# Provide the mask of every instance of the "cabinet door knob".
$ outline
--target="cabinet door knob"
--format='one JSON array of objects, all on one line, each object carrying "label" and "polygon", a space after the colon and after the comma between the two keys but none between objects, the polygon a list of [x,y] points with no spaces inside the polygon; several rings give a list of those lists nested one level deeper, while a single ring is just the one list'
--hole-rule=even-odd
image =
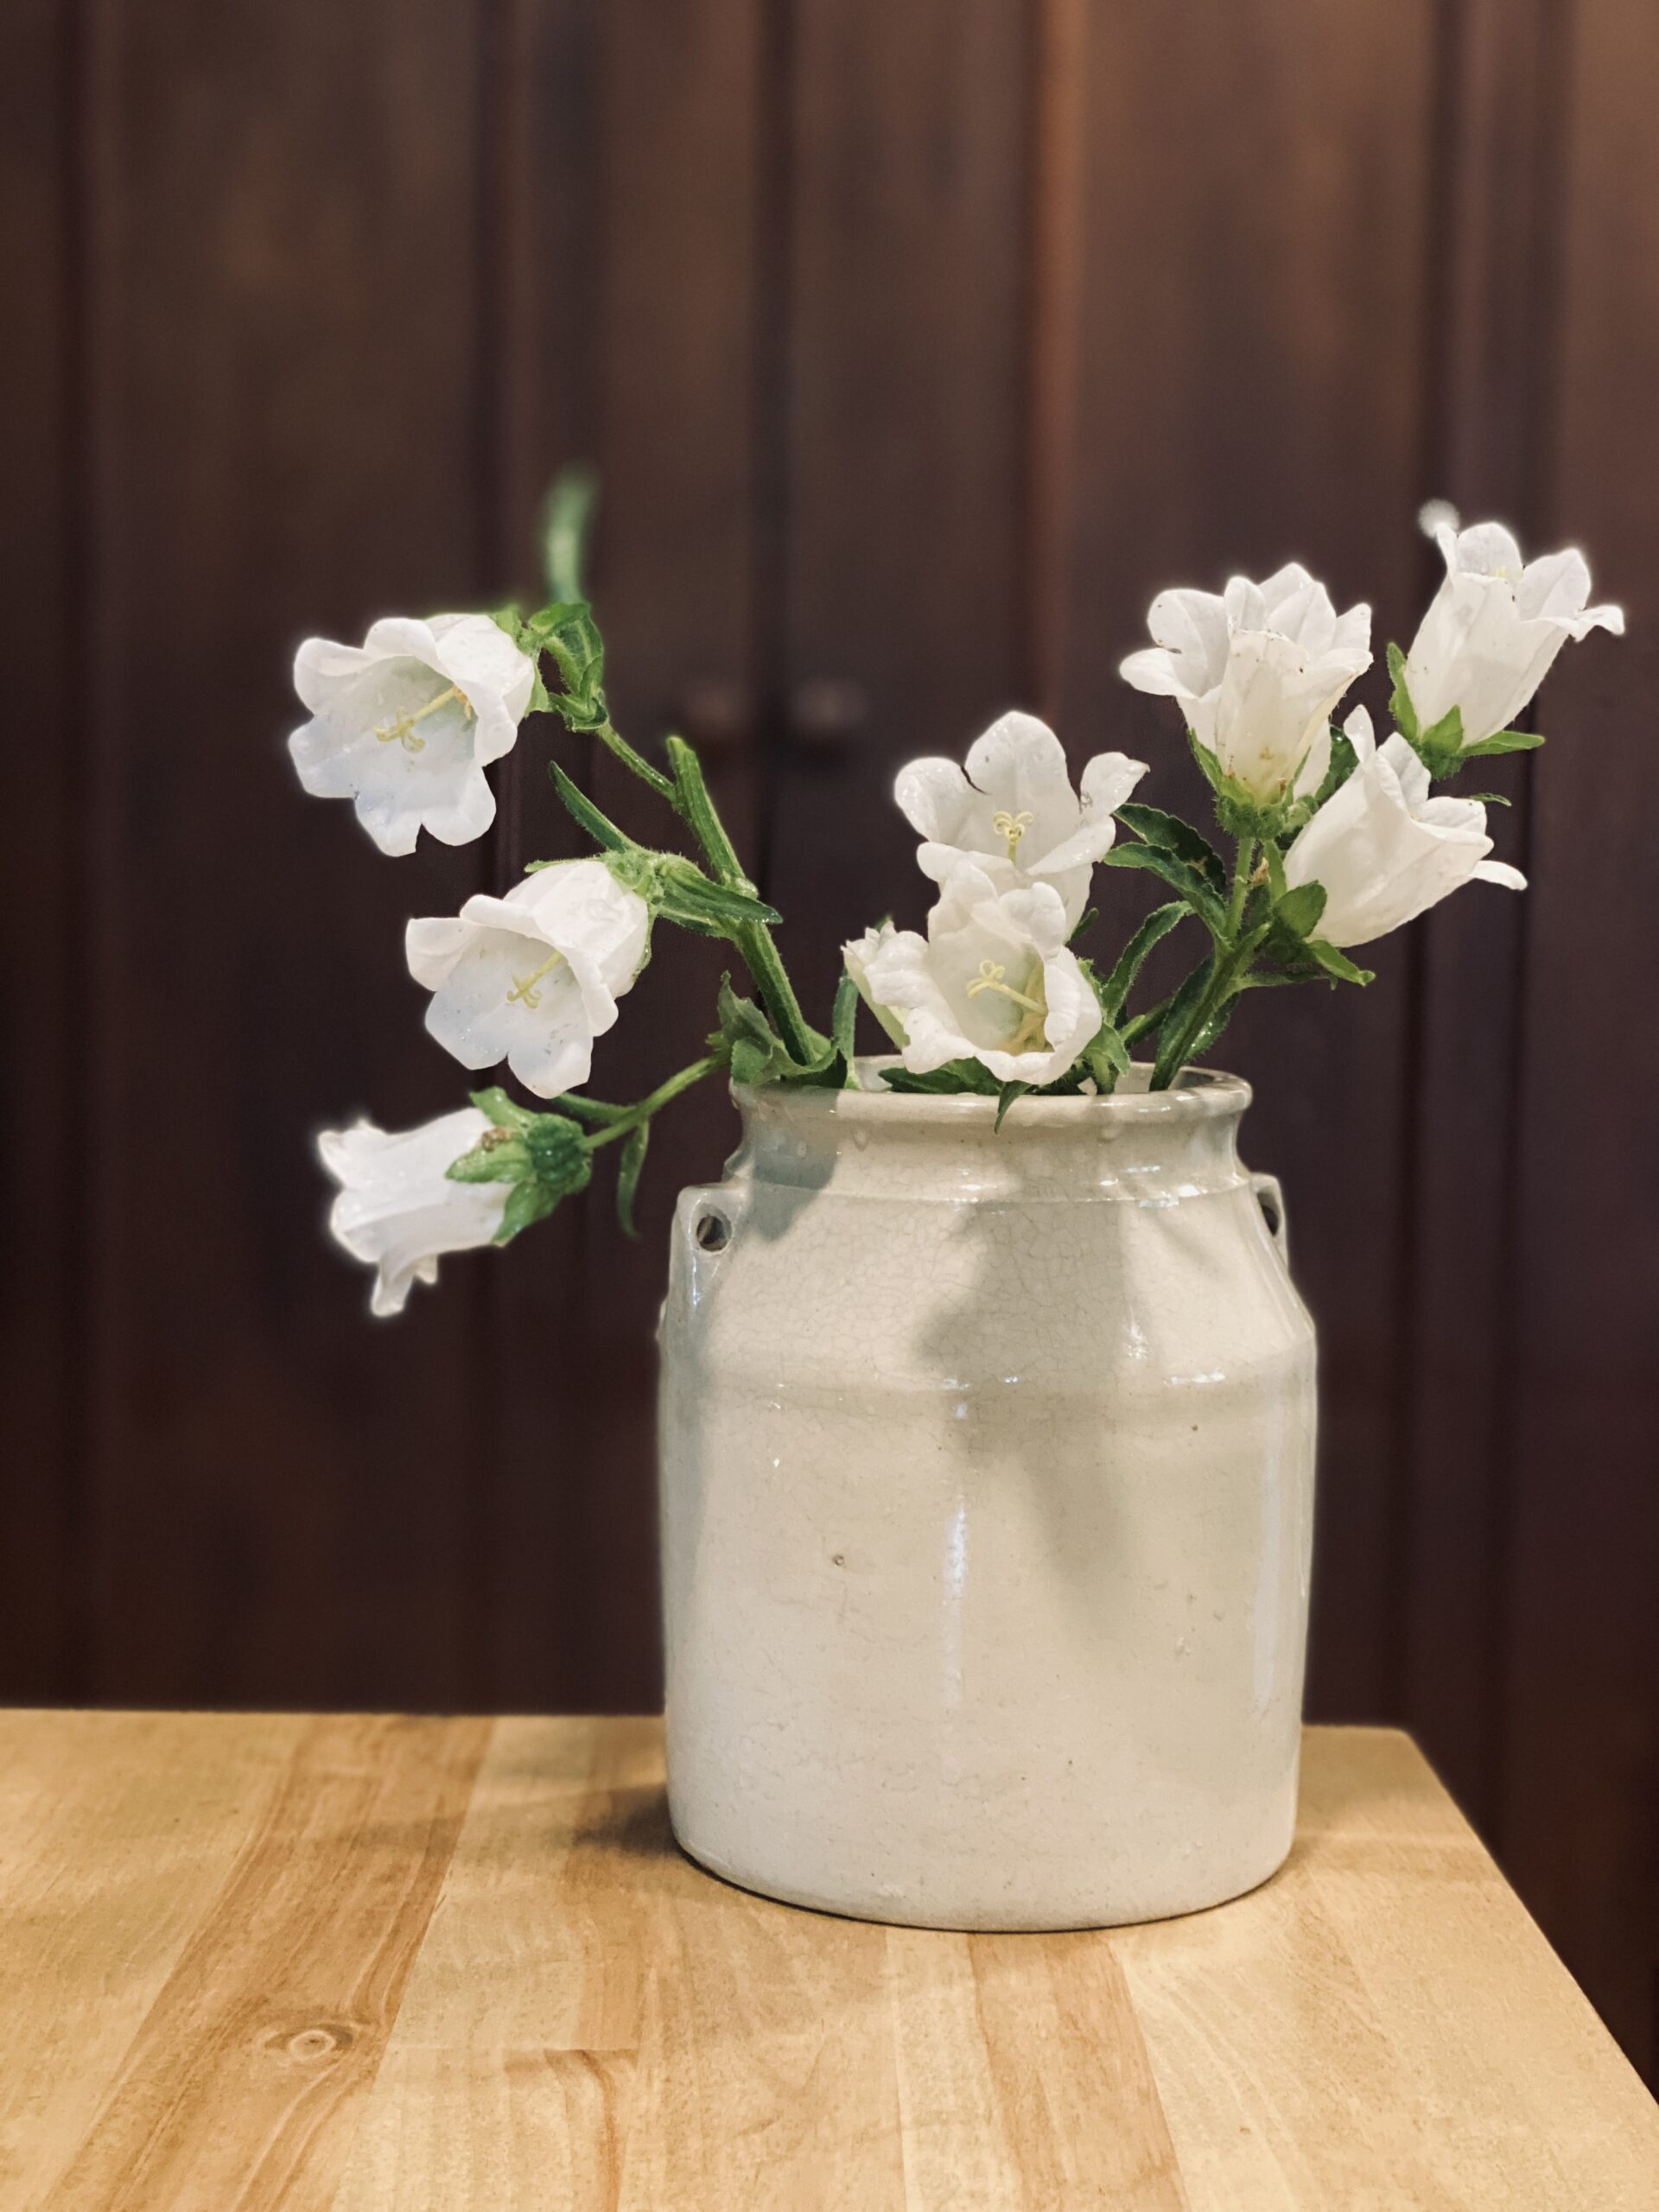
[{"label": "cabinet door knob", "polygon": [[738,750],[752,742],[754,718],[749,690],[740,679],[726,677],[707,676],[692,678],[683,688],[678,704],[678,728],[694,746],[716,753]]},{"label": "cabinet door knob", "polygon": [[832,754],[850,747],[868,726],[872,702],[867,688],[854,678],[816,676],[798,682],[791,691],[788,704],[789,734],[798,749],[810,753]]}]

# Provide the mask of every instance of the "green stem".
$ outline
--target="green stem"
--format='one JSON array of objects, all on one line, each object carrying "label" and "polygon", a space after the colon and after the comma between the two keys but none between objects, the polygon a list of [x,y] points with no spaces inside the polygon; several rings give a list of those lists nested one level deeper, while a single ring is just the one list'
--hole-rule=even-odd
[{"label": "green stem", "polygon": [[[728,1064],[729,1055],[724,1051],[709,1055],[678,1071],[630,1108],[619,1110],[616,1117],[588,1139],[590,1150],[627,1135],[685,1090]],[[591,1107],[595,1102],[579,1102]]]},{"label": "green stem", "polygon": [[1238,935],[1247,903],[1255,859],[1255,843],[1254,837],[1243,837],[1238,841],[1230,906],[1230,933],[1235,941]]},{"label": "green stem", "polygon": [[[715,878],[728,887],[754,894],[755,887],[742,868],[737,853],[712,801],[696,753],[682,738],[671,734],[665,742],[674,774],[674,798],[677,808],[692,830]],[[791,1057],[804,1065],[812,1062],[818,1047],[766,925],[753,923],[740,925],[733,938]]]},{"label": "green stem", "polygon": [[1255,857],[1255,838],[1247,836],[1238,840],[1229,906],[1230,941],[1224,947],[1218,943],[1211,955],[1210,979],[1182,1028],[1172,1040],[1161,1039],[1150,1088],[1157,1091],[1168,1089],[1185,1065],[1194,1046],[1236,988],[1239,969],[1247,968],[1261,934],[1259,931],[1241,938]]},{"label": "green stem", "polygon": [[590,732],[621,762],[678,811],[677,796],[674,782],[652,766],[607,721]]}]

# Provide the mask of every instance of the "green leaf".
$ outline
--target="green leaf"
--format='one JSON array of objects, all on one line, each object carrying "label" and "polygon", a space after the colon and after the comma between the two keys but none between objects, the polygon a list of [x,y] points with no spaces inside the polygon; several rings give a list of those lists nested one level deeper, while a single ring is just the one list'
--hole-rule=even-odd
[{"label": "green leaf", "polygon": [[997,1109],[994,1122],[994,1134],[998,1133],[1011,1106],[1034,1087],[1027,1082],[1014,1080],[1003,1084],[999,1090]]},{"label": "green leaf", "polygon": [[683,855],[659,854],[652,855],[648,882],[644,890],[655,914],[701,935],[730,937],[747,925],[779,925],[783,916],[749,890],[715,882]]},{"label": "green leaf", "polygon": [[1107,1021],[1115,1022],[1125,1002],[1150,950],[1189,915],[1191,909],[1185,902],[1172,902],[1154,909],[1141,922],[1108,977],[1101,981],[1090,975]]},{"label": "green leaf", "polygon": [[499,1247],[508,1244],[524,1229],[546,1217],[556,1208],[561,1193],[534,1180],[518,1183],[508,1196],[499,1228],[492,1242]]},{"label": "green leaf", "polygon": [[1512,804],[1511,799],[1501,794],[1489,791],[1459,793],[1462,798],[1470,802],[1490,805],[1494,804],[1510,808]]},{"label": "green leaf", "polygon": [[827,1068],[834,1056],[834,1046],[828,1038],[817,1040],[822,1047],[809,1065],[795,1061],[759,1006],[734,991],[729,975],[722,977],[717,1001],[718,1027],[708,1039],[713,1049],[729,1049],[732,1081],[745,1086],[818,1074]]},{"label": "green leaf", "polygon": [[843,1067],[843,1088],[859,1089],[855,1066],[856,1019],[861,999],[857,986],[851,974],[843,969],[837,986],[832,1013],[831,1039]]},{"label": "green leaf", "polygon": [[521,1106],[500,1086],[493,1086],[471,1095],[470,1102],[476,1109],[483,1113],[498,1127],[521,1131],[528,1128],[537,1117],[536,1112]]},{"label": "green leaf", "polygon": [[1196,733],[1188,725],[1186,732],[1190,749],[1199,768],[1214,791],[1219,796],[1224,789],[1227,779],[1214,754],[1198,739]]},{"label": "green leaf", "polygon": [[1180,1036],[1211,979],[1212,963],[1205,962],[1192,970],[1166,1003],[1158,1030],[1160,1048],[1159,1061],[1161,1066],[1166,1041],[1173,1045]]},{"label": "green leaf", "polygon": [[1326,887],[1317,882],[1308,882],[1289,890],[1273,906],[1270,925],[1274,931],[1297,940],[1304,939],[1317,925],[1327,901]]},{"label": "green leaf", "polygon": [[1344,953],[1324,940],[1311,938],[1306,940],[1305,950],[1325,973],[1334,978],[1363,986],[1375,980],[1374,972],[1359,967],[1348,959]]},{"label": "green leaf", "polygon": [[1509,729],[1462,748],[1461,757],[1464,760],[1478,757],[1499,755],[1536,749],[1546,741],[1541,734]]},{"label": "green leaf", "polygon": [[1092,925],[1099,918],[1099,909],[1091,906],[1083,915],[1068,936],[1067,945],[1074,944]]},{"label": "green leaf", "polygon": [[1083,1061],[1102,1095],[1110,1095],[1121,1076],[1128,1072],[1132,1060],[1128,1048],[1117,1029],[1107,1021],[1084,1049]]},{"label": "green leaf", "polygon": [[926,1073],[914,1074],[902,1068],[884,1071],[885,1087],[893,1091],[935,1095],[958,1095],[964,1092],[999,1096],[1002,1085],[980,1062],[970,1058],[959,1058]]},{"label": "green leaf", "polygon": [[634,1218],[635,1198],[649,1141],[650,1124],[648,1121],[639,1123],[624,1141],[619,1164],[616,1203],[619,1221],[625,1235],[633,1239],[639,1237]]},{"label": "green leaf", "polygon": [[446,1178],[461,1183],[518,1182],[534,1176],[533,1166],[525,1135],[493,1129],[484,1134],[474,1147],[453,1162],[446,1171]]},{"label": "green leaf", "polygon": [[1311,818],[1346,782],[1357,769],[1357,759],[1352,742],[1343,730],[1332,724],[1331,728],[1331,753],[1325,774],[1310,802],[1306,803],[1305,818]]},{"label": "green leaf", "polygon": [[1410,741],[1434,779],[1444,779],[1458,773],[1464,758],[1462,717],[1460,709],[1455,705],[1432,727]]},{"label": "green leaf", "polygon": [[1198,830],[1176,817],[1153,806],[1130,801],[1116,809],[1116,818],[1147,844],[1172,854],[1192,866],[1220,898],[1226,898],[1229,888],[1227,868],[1221,856]]},{"label": "green leaf", "polygon": [[576,1122],[564,1116],[555,1115],[537,1115],[524,1137],[537,1179],[561,1196],[582,1189],[591,1178],[592,1164],[588,1139]]},{"label": "green leaf", "polygon": [[1193,866],[1166,850],[1144,844],[1127,846],[1116,845],[1104,856],[1104,865],[1148,871],[1158,875],[1182,897],[1217,938],[1226,936],[1229,918],[1224,903],[1214,894],[1205,877]]},{"label": "green leaf", "polygon": [[1415,747],[1420,734],[1418,718],[1411,701],[1406,682],[1406,656],[1397,644],[1390,642],[1386,648],[1386,659],[1393,686],[1389,704],[1389,712],[1398,728]]},{"label": "green leaf", "polygon": [[556,760],[549,763],[549,772],[559,797],[572,817],[594,841],[610,852],[628,853],[641,849],[582,793]]}]

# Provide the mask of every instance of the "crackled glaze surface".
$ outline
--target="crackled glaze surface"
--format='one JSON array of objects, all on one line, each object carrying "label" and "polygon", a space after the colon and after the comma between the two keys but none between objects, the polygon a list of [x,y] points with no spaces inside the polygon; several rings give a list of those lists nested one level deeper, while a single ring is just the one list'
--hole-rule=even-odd
[{"label": "crackled glaze surface", "polygon": [[1256,1196],[1272,1186],[1238,1165],[1235,1140],[1249,1087],[1222,1075],[1148,1096],[1141,1070],[1113,1099],[1022,1100],[995,1135],[991,1100],[856,1092],[739,1092],[746,1133],[722,1183],[682,1194],[663,1329],[662,1487],[670,1796],[676,1832],[691,1855],[737,1882],[790,1901],[893,1922],[985,1929],[1057,1928],[1152,1918],[1211,1904],[1262,1881],[1283,1859],[1294,1829],[1316,1427],[1313,1332]]}]

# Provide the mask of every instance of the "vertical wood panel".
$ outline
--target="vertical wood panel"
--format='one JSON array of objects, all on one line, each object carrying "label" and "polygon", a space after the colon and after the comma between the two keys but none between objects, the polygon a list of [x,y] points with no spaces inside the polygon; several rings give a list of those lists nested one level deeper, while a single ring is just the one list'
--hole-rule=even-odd
[{"label": "vertical wood panel", "polygon": [[401,925],[410,912],[447,912],[478,880],[478,853],[381,857],[340,807],[304,799],[282,749],[292,642],[308,627],[353,637],[376,612],[467,602],[476,594],[471,329],[476,305],[473,14],[450,0],[139,8],[103,0],[92,18],[87,127],[96,137],[94,254],[99,599],[85,614],[101,673],[92,776],[92,940],[80,1020],[95,1120],[96,1218],[83,1250],[98,1282],[87,1375],[94,1454],[92,1688],[134,1700],[450,1700],[461,1684],[474,1390],[468,1268],[454,1268],[442,1298],[418,1294],[398,1328],[364,1326],[365,1282],[318,1236],[326,1201],[308,1133],[360,1103],[392,1128],[452,1101],[454,1075],[421,1033],[422,995],[398,972]]},{"label": "vertical wood panel", "polygon": [[[594,391],[585,429],[601,471],[602,505],[594,588],[610,653],[608,685],[614,718],[647,752],[683,718],[687,692],[734,699],[730,748],[710,758],[715,788],[734,835],[753,854],[756,815],[746,702],[756,649],[754,627],[761,10],[754,0],[698,0],[668,11],[627,0],[603,9],[594,27],[589,82],[543,86],[550,102],[592,105],[591,188],[570,162],[556,184],[580,213],[550,197],[527,226],[555,311],[582,321]],[[493,1584],[501,1695],[540,1708],[633,1709],[661,1696],[654,1553],[654,1335],[668,1224],[678,1186],[716,1173],[734,1128],[721,1088],[711,1084],[667,1114],[654,1135],[639,1211],[640,1242],[625,1243],[613,1215],[614,1156],[607,1157],[562,1244],[530,1237],[508,1259],[514,1305],[502,1382],[505,1507]],[[705,1049],[722,950],[664,928],[649,966],[595,1056],[594,1095],[633,1097]],[[602,753],[587,763],[599,801],[648,842],[678,843],[680,825],[652,795]],[[524,772],[526,850],[569,850],[542,766],[550,741],[543,731]],[[586,232],[594,256],[585,301],[557,247]],[[550,742],[567,766],[580,766],[580,748],[556,732]],[[549,441],[549,461],[578,451],[568,435]]]},{"label": "vertical wood panel", "polygon": [[[852,1],[797,11],[791,130],[785,673],[795,725],[780,734],[770,874],[792,918],[783,942],[811,1014],[826,1021],[842,941],[889,910],[902,925],[917,925],[932,895],[914,866],[914,838],[890,799],[896,765],[921,752],[961,752],[990,716],[1017,700],[1026,681],[1021,556],[1025,488],[1027,54],[1023,10],[1006,0],[920,0],[902,9]],[[804,727],[802,686],[849,686],[868,702],[862,719],[836,734]]]},{"label": "vertical wood panel", "polygon": [[78,672],[85,665],[73,641],[71,560],[77,476],[72,434],[74,370],[73,143],[68,9],[59,0],[22,0],[7,22],[8,62],[0,86],[0,303],[8,340],[0,350],[0,444],[7,494],[0,505],[0,543],[16,645],[8,655],[11,742],[7,804],[15,829],[0,874],[0,922],[13,953],[0,972],[0,1379],[14,1472],[0,1489],[0,1681],[14,1698],[48,1697],[73,1679],[69,1585],[73,1467],[68,1390],[73,1260],[83,1148],[74,1136],[74,1071],[64,1014],[71,993]]},{"label": "vertical wood panel", "polygon": [[[1499,1791],[1502,1623],[1512,1476],[1516,1247],[1514,1193],[1523,983],[1531,912],[1528,901],[1475,887],[1425,918],[1413,1046],[1418,1088],[1408,1203],[1412,1210],[1411,1265],[1406,1287],[1408,1432],[1402,1467],[1407,1575],[1396,1630],[1402,1670],[1397,1717],[1409,1726],[1471,1817],[1494,1835]],[[1431,489],[1454,502],[1467,522],[1497,516],[1517,528],[1529,550],[1543,550],[1551,347],[1540,338],[1553,292],[1562,99],[1552,0],[1468,0],[1446,12],[1438,172]],[[1528,867],[1531,761],[1495,761],[1479,780],[1516,803],[1488,816],[1500,855]],[[1423,595],[1438,586],[1443,563],[1425,543]]]},{"label": "vertical wood panel", "polygon": [[[1080,242],[1084,266],[1063,725],[1079,751],[1113,742],[1154,764],[1147,796],[1190,811],[1202,797],[1173,716],[1119,683],[1116,662],[1143,639],[1146,608],[1158,589],[1179,582],[1217,590],[1230,572],[1262,575],[1294,556],[1325,580],[1340,606],[1371,594],[1377,656],[1414,605],[1420,565],[1412,523],[1421,467],[1434,11],[1428,0],[1331,10],[1311,0],[1252,0],[1224,11],[1103,8],[1088,14],[1088,117]],[[1382,947],[1378,982],[1365,993],[1275,993],[1244,1008],[1221,1054],[1257,1085],[1243,1140],[1249,1159],[1286,1175],[1300,1281],[1321,1330],[1322,1443],[1312,1695],[1314,1711],[1357,1717],[1387,1711],[1392,1690],[1408,946]],[[1114,884],[1102,903],[1109,920],[1151,903]],[[1375,676],[1359,695],[1380,704]]]},{"label": "vertical wood panel", "polygon": [[1586,545],[1601,594],[1625,600],[1631,638],[1569,647],[1549,688],[1546,727],[1557,734],[1536,762],[1517,1253],[1522,1288],[1501,1851],[1523,1894],[1636,2063],[1652,2067],[1659,1972],[1659,1487],[1654,1480],[1659,1408],[1653,1325],[1659,1308],[1659,1209],[1648,1165],[1659,1077],[1659,1034],[1652,1025],[1653,702],[1659,673],[1659,519],[1644,453],[1659,377],[1659,156],[1651,124],[1659,92],[1659,17],[1640,0],[1582,0],[1571,12],[1560,308],[1554,358],[1560,397],[1550,515],[1554,533]]}]

